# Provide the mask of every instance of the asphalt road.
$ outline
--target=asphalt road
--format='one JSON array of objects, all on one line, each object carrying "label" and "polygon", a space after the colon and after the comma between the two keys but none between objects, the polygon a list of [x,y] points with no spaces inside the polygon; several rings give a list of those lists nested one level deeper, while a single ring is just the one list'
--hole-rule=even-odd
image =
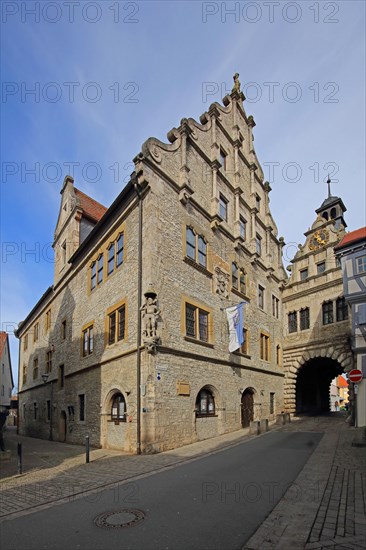
[{"label": "asphalt road", "polygon": [[[279,432],[270,433],[219,452],[111,489],[105,489],[78,499],[2,523],[0,539],[2,548],[9,550],[73,549],[164,550],[241,549],[277,503],[296,478],[322,437],[322,433],[302,432],[291,433]],[[126,510],[135,509],[142,511],[145,516],[140,523],[126,528],[98,527],[94,522],[95,517],[105,512]],[[294,485],[289,498],[298,499],[303,497],[301,487]],[[120,515],[108,518],[109,523],[127,520],[134,516]]]}]

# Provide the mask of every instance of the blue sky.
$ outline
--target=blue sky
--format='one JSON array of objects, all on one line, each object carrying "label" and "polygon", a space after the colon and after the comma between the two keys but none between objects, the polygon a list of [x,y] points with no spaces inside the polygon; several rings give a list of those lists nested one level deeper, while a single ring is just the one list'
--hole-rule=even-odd
[{"label": "blue sky", "polygon": [[[232,87],[232,75],[237,71],[246,97],[245,111],[253,116],[257,125],[254,131],[256,152],[271,186],[271,209],[281,234],[286,239],[285,264],[291,259],[327,193],[326,178],[329,171],[333,180],[332,194],[341,196],[347,208],[346,219],[349,231],[365,225],[365,5],[364,1],[233,2],[165,1],[29,2],[3,1],[2,6],[2,85],[1,278],[1,329],[9,331],[23,319],[53,280],[52,239],[58,213],[61,187],[64,176],[72,172],[77,187],[108,207],[123,187],[133,169],[132,160],[148,137],[154,136],[166,142],[166,133],[184,117],[197,118],[215,101],[219,101]],[[17,339],[10,335],[13,369],[16,380],[18,346]]]}]

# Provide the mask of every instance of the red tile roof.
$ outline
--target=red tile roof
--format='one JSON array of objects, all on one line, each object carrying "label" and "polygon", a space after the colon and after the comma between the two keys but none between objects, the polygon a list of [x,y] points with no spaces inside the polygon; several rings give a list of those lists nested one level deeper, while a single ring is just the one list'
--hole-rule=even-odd
[{"label": "red tile roof", "polygon": [[107,208],[84,193],[78,189],[74,187],[75,194],[77,198],[80,202],[80,206],[83,211],[83,215],[93,221],[98,222],[102,217],[107,210]]},{"label": "red tile roof", "polygon": [[337,385],[338,387],[342,387],[346,388],[348,387],[348,383],[347,382],[344,378],[343,376],[338,376],[337,379]]},{"label": "red tile roof", "polygon": [[0,334],[0,357],[2,356],[7,339],[7,333],[3,331],[1,331]]},{"label": "red tile roof", "polygon": [[346,234],[340,242],[335,248],[337,250],[345,247],[355,243],[355,242],[363,240],[366,240],[366,227],[365,227],[352,231]]}]

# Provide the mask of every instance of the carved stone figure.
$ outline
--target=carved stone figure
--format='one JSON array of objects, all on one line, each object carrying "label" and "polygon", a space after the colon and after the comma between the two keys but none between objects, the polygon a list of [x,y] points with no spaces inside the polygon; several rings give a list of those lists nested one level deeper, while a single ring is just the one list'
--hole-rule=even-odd
[{"label": "carved stone figure", "polygon": [[215,269],[215,277],[214,281],[215,285],[215,292],[221,296],[225,298],[228,298],[229,294],[229,281],[230,277],[229,274],[222,270],[220,267],[216,266]]},{"label": "carved stone figure", "polygon": [[240,93],[241,90],[240,89],[241,85],[239,79],[239,73],[235,73],[234,77],[233,75],[234,85],[232,91],[232,92],[237,91]]},{"label": "carved stone figure", "polygon": [[155,346],[159,343],[160,339],[157,333],[158,320],[160,313],[157,303],[157,294],[150,283],[148,291],[144,293],[145,299],[145,304],[143,304],[141,308],[142,318],[142,335],[143,341],[149,352],[152,353],[155,351]]}]

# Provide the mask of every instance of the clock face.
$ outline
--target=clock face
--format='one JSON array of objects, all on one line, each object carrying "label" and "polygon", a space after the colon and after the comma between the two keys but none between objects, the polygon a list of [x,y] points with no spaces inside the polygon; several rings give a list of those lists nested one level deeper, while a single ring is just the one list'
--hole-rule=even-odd
[{"label": "clock face", "polygon": [[319,230],[314,233],[310,240],[309,247],[312,251],[318,249],[326,244],[329,240],[329,232],[325,229],[321,230]]}]

